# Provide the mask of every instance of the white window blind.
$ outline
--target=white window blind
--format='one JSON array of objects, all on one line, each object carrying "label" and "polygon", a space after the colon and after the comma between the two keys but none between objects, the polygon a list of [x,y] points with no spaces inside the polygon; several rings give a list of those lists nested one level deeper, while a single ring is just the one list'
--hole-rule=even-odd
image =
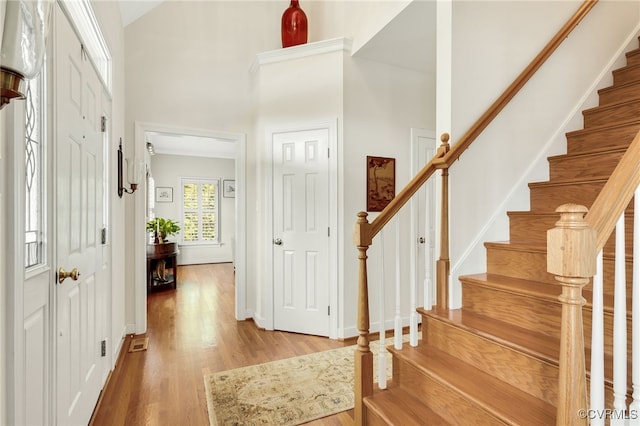
[{"label": "white window blind", "polygon": [[219,210],[218,206],[219,194],[219,179],[194,179],[182,178],[182,240],[183,244],[215,244],[219,243]]}]

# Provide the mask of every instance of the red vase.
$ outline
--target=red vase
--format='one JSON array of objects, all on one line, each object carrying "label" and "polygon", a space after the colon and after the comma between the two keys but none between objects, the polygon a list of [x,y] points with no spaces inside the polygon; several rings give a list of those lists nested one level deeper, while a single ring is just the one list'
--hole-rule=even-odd
[{"label": "red vase", "polygon": [[307,41],[307,17],[303,10],[300,8],[298,0],[291,0],[290,6],[285,10],[282,16],[281,25],[282,46],[284,48],[301,44],[305,44]]}]

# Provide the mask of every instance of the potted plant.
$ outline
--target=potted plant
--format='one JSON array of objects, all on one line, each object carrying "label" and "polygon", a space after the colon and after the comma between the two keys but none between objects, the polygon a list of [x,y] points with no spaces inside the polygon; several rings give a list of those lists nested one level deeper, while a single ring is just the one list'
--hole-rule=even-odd
[{"label": "potted plant", "polygon": [[171,219],[167,219],[158,217],[150,220],[146,223],[146,231],[154,233],[154,242],[161,244],[167,242],[168,242],[167,237],[174,235],[181,229],[177,222],[176,222]]}]

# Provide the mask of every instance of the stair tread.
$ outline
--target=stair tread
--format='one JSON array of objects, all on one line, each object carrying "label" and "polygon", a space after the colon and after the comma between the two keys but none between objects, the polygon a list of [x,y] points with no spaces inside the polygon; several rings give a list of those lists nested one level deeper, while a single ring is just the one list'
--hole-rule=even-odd
[{"label": "stair tread", "polygon": [[[617,122],[613,124],[608,124],[590,127],[567,132],[566,135],[568,137],[580,135],[600,132],[604,130],[614,129],[615,128],[631,126],[640,124],[640,120],[634,120],[630,121]],[[613,108],[621,104],[617,104],[615,105],[608,105],[596,107],[583,111],[586,113],[600,109]],[[598,150],[601,151],[608,151],[610,147],[605,146]],[[636,100],[632,101],[627,102],[629,103],[636,102],[640,102],[640,100]],[[589,151],[592,152],[598,152],[596,151]]]},{"label": "stair tread", "polygon": [[632,65],[627,65],[612,71],[612,74],[618,74],[625,71],[637,69],[640,69],[640,64],[634,64]]},{"label": "stair tread", "polygon": [[485,247],[491,247],[499,249],[505,249],[521,251],[538,252],[542,252],[546,254],[547,247],[546,245],[546,241],[515,241],[517,242],[509,241],[494,241],[490,242],[484,242]]},{"label": "stair tread", "polygon": [[[478,335],[497,342],[505,346],[511,347],[529,355],[555,365],[558,365],[559,349],[559,339],[492,318],[462,309],[449,310],[436,308],[430,311],[420,311],[423,315],[444,321]],[[557,322],[560,323],[560,317]]]},{"label": "stair tread", "polygon": [[549,181],[536,182],[532,182],[528,184],[529,188],[542,187],[559,186],[579,184],[600,183],[604,183],[608,180],[609,176],[604,176],[600,177],[581,178],[565,179],[560,179]]},{"label": "stair tread", "polygon": [[390,349],[398,359],[409,363],[434,379],[454,389],[468,399],[508,424],[528,425],[555,424],[556,411],[555,407],[516,388],[446,353],[426,344],[422,344],[415,348],[405,343],[401,351]]},{"label": "stair tread", "polygon": [[[611,92],[633,86],[640,85],[640,81],[631,81],[631,82],[615,84],[612,85],[598,90],[598,94],[602,94]],[[606,105],[610,105],[612,104],[608,104]]]},{"label": "stair tread", "polygon": [[411,393],[400,387],[396,386],[385,390],[376,391],[372,396],[365,398],[364,401],[368,408],[390,425],[405,425],[409,426],[414,425],[418,426],[424,424],[424,419],[429,419],[429,425],[440,426],[445,426],[450,424],[441,417],[418,398]]},{"label": "stair tread", "polygon": [[[546,254],[547,248],[546,241],[528,240],[529,241],[520,240],[516,241],[499,241],[485,242],[484,244],[485,248],[491,248],[503,250],[520,251],[542,254]],[[608,253],[606,250],[603,254],[605,260],[614,260],[614,253]],[[627,251],[625,255],[626,262],[633,262],[633,255],[628,252]],[[499,274],[491,274],[495,276]]]},{"label": "stair tread", "polygon": [[606,153],[612,153],[616,152],[618,153],[622,153],[626,152],[627,148],[625,147],[620,147],[613,149],[609,149],[605,151],[600,151],[570,154],[567,153],[548,157],[548,161],[558,161],[568,159],[581,158],[596,157]]},{"label": "stair tread", "polygon": [[496,274],[484,273],[474,274],[461,276],[458,278],[462,281],[469,281],[483,285],[487,283],[491,283],[491,287],[498,288],[503,290],[550,300],[556,300],[561,291],[560,286],[544,282],[504,276]]}]

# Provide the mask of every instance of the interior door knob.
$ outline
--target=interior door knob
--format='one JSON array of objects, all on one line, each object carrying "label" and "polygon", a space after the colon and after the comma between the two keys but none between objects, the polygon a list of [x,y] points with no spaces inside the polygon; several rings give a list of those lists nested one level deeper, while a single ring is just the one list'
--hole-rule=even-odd
[{"label": "interior door knob", "polygon": [[273,240],[273,243],[276,245],[282,245],[282,240],[279,238],[277,238]]},{"label": "interior door knob", "polygon": [[61,283],[67,278],[71,278],[72,280],[77,281],[80,275],[80,274],[77,268],[74,268],[70,271],[65,271],[64,268],[60,267],[58,271],[58,282]]}]

